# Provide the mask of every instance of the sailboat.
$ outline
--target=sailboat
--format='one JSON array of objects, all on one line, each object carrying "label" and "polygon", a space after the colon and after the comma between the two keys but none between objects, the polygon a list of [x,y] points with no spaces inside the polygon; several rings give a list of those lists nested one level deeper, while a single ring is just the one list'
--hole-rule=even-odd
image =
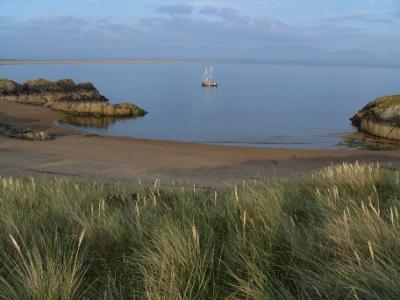
[{"label": "sailboat", "polygon": [[203,73],[202,82],[202,86],[205,87],[216,87],[218,86],[217,82],[213,79],[213,67],[211,66],[210,68],[206,68],[205,72]]}]

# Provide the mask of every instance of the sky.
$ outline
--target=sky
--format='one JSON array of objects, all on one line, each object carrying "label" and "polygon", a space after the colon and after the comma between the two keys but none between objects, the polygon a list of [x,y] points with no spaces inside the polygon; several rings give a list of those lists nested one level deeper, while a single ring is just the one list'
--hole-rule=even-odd
[{"label": "sky", "polygon": [[315,62],[329,61],[334,62],[360,61],[400,62],[400,0],[112,0],[0,0],[0,58],[33,59],[117,59],[157,58],[278,60]]}]

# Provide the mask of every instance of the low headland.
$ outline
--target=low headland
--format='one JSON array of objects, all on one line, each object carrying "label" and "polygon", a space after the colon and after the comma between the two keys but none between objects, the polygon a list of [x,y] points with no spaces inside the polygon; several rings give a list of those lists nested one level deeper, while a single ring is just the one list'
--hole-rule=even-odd
[{"label": "low headland", "polygon": [[400,140],[400,95],[392,95],[379,98],[370,102],[351,118],[352,124],[358,128],[359,130],[378,137],[393,140]]},{"label": "low headland", "polygon": [[39,79],[28,81],[23,84],[20,84],[14,81],[6,79],[0,79],[0,101],[9,101],[18,103],[29,104],[44,106],[57,111],[78,116],[103,117],[111,117],[120,118],[144,116],[147,112],[133,104],[127,103],[115,104],[111,104],[107,98],[100,94],[98,90],[90,83],[84,83],[76,84],[70,79],[65,79],[54,82],[43,79]]},{"label": "low headland", "polygon": [[[144,116],[147,112],[135,105],[129,103],[113,104],[109,103],[109,99],[105,97],[90,83],[83,83],[77,84],[70,79],[65,79],[54,82],[43,79],[39,79],[28,81],[23,84],[7,79],[0,79],[0,101],[5,101],[46,107],[63,113],[77,117],[96,118],[100,120],[106,118],[116,120],[122,118],[134,118]],[[19,138],[31,140],[47,140],[53,138],[46,131],[27,128],[15,128],[8,124],[0,124],[0,134],[15,138]]]}]

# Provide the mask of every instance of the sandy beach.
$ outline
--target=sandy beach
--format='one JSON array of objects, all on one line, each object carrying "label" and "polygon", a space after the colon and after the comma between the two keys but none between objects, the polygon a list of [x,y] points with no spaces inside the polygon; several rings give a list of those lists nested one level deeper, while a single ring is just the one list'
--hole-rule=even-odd
[{"label": "sandy beach", "polygon": [[4,102],[0,102],[0,123],[6,123],[16,127],[46,129],[57,137],[52,141],[36,142],[0,137],[0,175],[53,176],[63,176],[107,180],[118,180],[127,182],[140,180],[153,181],[158,178],[162,183],[169,184],[173,182],[187,184],[193,184],[209,186],[219,186],[244,180],[280,178],[284,178],[308,174],[312,171],[334,163],[359,161],[364,162],[378,161],[396,167],[400,166],[400,151],[316,150],[301,150],[228,147],[199,144],[114,137],[92,136],[58,127],[54,122],[60,117],[60,113],[41,107]]}]

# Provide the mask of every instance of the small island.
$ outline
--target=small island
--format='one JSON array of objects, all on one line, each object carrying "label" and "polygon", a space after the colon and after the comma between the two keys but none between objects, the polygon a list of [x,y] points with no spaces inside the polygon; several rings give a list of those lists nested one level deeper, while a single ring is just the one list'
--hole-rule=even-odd
[{"label": "small island", "polygon": [[147,112],[135,105],[129,103],[113,104],[96,89],[92,83],[84,83],[76,84],[72,79],[65,79],[54,82],[43,79],[39,79],[28,81],[23,84],[7,79],[0,79],[0,101],[8,101],[25,104],[29,104],[42,106],[50,108],[50,109],[77,116],[94,117],[103,117],[124,118],[144,116]]},{"label": "small island", "polygon": [[388,96],[382,97],[370,102],[362,109],[351,118],[352,124],[361,131],[379,137],[394,140],[400,140],[400,95],[392,95]]}]

